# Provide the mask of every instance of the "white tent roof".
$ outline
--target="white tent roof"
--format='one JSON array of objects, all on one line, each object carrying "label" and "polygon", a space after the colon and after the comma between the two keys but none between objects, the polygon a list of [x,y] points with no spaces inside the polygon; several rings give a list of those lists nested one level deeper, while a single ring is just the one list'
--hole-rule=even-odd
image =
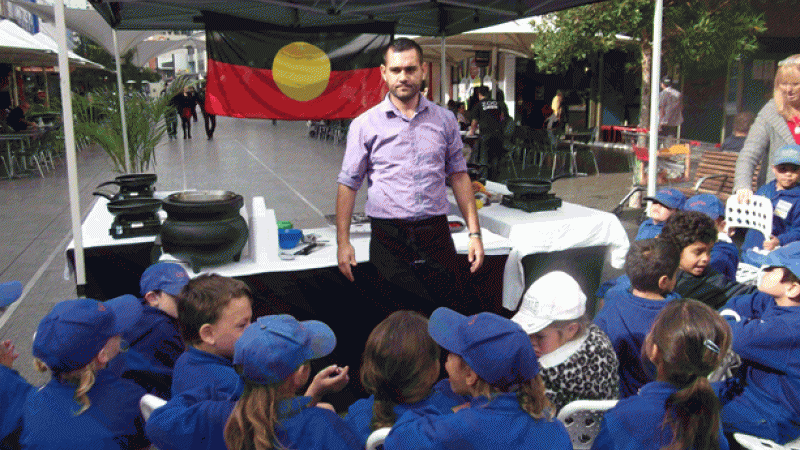
[{"label": "white tent roof", "polygon": [[[71,66],[79,66],[106,70],[106,68],[102,65],[80,56],[69,50],[68,55]],[[57,43],[50,37],[41,32],[34,35],[29,35],[35,40],[39,42],[57,55]]]},{"label": "white tent roof", "polygon": [[33,36],[10,20],[4,19],[0,19],[0,62],[16,64],[45,65],[49,66],[57,64],[57,52],[33,38]]},{"label": "white tent roof", "polygon": [[[107,50],[113,55],[114,53],[112,33],[112,29],[99,13],[94,9],[79,9],[65,8],[65,19],[67,28],[89,37]],[[145,39],[155,34],[156,30],[138,30],[134,31],[118,30],[117,35],[120,55],[124,54]],[[55,22],[54,6],[18,0],[8,0],[12,3],[40,17],[44,22]]]},{"label": "white tent roof", "polygon": [[191,46],[198,50],[205,50],[206,46],[205,32],[200,32],[181,39],[159,40],[144,40],[136,45],[136,50],[132,62],[135,65],[140,67],[146,64],[150,59],[167,52],[174,50]]}]

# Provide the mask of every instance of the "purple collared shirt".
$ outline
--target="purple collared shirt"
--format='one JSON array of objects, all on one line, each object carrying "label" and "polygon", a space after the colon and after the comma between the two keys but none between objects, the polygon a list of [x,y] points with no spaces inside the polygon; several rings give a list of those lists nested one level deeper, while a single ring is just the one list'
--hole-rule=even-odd
[{"label": "purple collared shirt", "polygon": [[366,177],[368,181],[368,196],[364,212],[369,217],[414,220],[420,220],[449,213],[450,208],[446,194],[445,178],[453,174],[467,171],[466,162],[462,152],[463,146],[458,125],[452,113],[421,96],[414,118],[405,117],[392,103],[387,96],[383,101],[354,120],[350,126],[347,138],[347,148],[337,182],[358,191]]}]

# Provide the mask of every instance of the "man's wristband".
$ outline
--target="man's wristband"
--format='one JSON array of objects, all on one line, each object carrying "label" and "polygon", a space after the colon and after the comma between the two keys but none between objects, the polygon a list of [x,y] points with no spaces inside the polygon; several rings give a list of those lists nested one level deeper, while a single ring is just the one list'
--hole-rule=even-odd
[{"label": "man's wristband", "polygon": [[469,238],[476,237],[479,239],[482,239],[482,235],[481,232],[471,232],[473,233],[469,233],[468,236]]}]

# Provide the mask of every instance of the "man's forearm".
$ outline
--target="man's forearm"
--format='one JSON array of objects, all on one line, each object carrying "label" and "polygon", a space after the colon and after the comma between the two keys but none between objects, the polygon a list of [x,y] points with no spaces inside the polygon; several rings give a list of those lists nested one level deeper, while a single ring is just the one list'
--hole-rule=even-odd
[{"label": "man's forearm", "polygon": [[480,232],[480,228],[472,185],[469,175],[465,172],[460,172],[451,175],[451,184],[453,192],[462,215],[464,218],[468,229],[470,233],[475,233]]},{"label": "man's forearm", "polygon": [[336,209],[336,218],[337,240],[337,244],[348,243],[350,240],[350,228],[354,206],[357,191],[345,185],[339,184],[338,187]]}]

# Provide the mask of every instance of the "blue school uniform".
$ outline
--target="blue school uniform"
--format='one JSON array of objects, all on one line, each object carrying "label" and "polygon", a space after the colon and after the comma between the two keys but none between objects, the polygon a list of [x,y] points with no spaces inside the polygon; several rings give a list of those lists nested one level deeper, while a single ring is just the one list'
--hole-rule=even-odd
[{"label": "blue school uniform", "polygon": [[739,261],[739,251],[735,244],[727,241],[719,240],[713,245],[710,254],[709,267],[723,275],[729,280],[736,281],[736,272]]},{"label": "blue school uniform", "polygon": [[640,224],[637,234],[634,240],[638,240],[649,239],[659,236],[666,222],[655,223],[652,218],[648,218]]},{"label": "blue school uniform", "polygon": [[[0,364],[0,442],[16,431],[22,426],[23,406],[27,397],[35,389],[26,380],[21,377],[17,371]],[[6,448],[1,442],[0,449]]]},{"label": "blue school uniform", "polygon": [[719,309],[725,305],[728,300],[738,295],[744,295],[757,291],[757,286],[742,284],[728,278],[724,275],[711,267],[707,267],[702,275],[696,276],[682,270],[678,270],[675,287],[673,292],[679,295],[683,298],[691,298],[702,302],[715,309]]},{"label": "blue school uniform", "polygon": [[517,449],[572,449],[572,443],[562,423],[555,419],[534,419],[520,407],[515,393],[505,393],[494,396],[489,402],[485,396],[472,399],[471,405],[452,414],[441,415],[435,409],[411,410],[406,413],[396,422],[384,443],[385,450],[430,449],[512,450]]},{"label": "blue school uniform", "polygon": [[[446,378],[435,385],[433,390],[429,396],[423,400],[412,404],[401,404],[395,405],[394,412],[397,420],[406,412],[410,410],[420,410],[427,407],[435,409],[438,413],[442,415],[453,412],[452,408],[464,403],[465,400],[454,395],[449,387],[449,381]],[[345,421],[350,428],[354,431],[364,444],[371,433],[370,424],[373,415],[374,395],[366,399],[360,399],[353,403],[349,408]],[[438,389],[443,383],[447,385],[446,392],[442,392]]]},{"label": "blue school uniform", "polygon": [[[797,205],[800,198],[800,185],[784,190],[777,190],[777,185],[775,179],[759,188],[756,194],[769,198],[772,202],[773,210],[772,235],[777,237],[781,246],[800,239],[800,209]],[[745,260],[744,250],[755,247],[761,249],[765,238],[761,232],[749,228],[746,234],[742,247],[742,256]]]},{"label": "blue school uniform", "polygon": [[[783,307],[776,304],[774,298],[762,292],[736,297],[730,300],[723,310],[723,314],[731,326],[733,337],[732,349],[742,358],[743,365],[739,373],[743,386],[743,392],[724,405],[722,417],[725,431],[737,431],[770,439],[782,444],[800,436],[800,351],[800,306]],[[733,309],[740,317],[739,321],[724,311]]]},{"label": "blue school uniform", "polygon": [[87,394],[92,406],[79,415],[75,413],[82,407],[74,399],[76,386],[53,379],[42,388],[31,393],[23,407],[23,421],[24,425],[20,440],[24,449],[101,449],[105,450],[116,449],[142,448],[150,445],[144,435],[144,421],[140,413],[139,400],[145,393],[141,387],[129,380],[119,378],[109,371],[101,370],[96,375],[95,382]]},{"label": "blue school uniform", "polygon": [[649,361],[643,362],[641,358],[641,347],[657,315],[670,300],[680,297],[674,293],[669,293],[663,301],[646,299],[634,295],[628,278],[624,277],[615,286],[606,293],[603,306],[594,319],[594,323],[600,327],[608,336],[616,352],[619,364],[620,398],[625,398],[636,394],[639,388],[654,379],[655,373],[654,368]]},{"label": "blue school uniform", "polygon": [[212,391],[238,398],[244,387],[240,377],[234,368],[231,360],[223,357],[199,350],[192,346],[187,346],[187,350],[177,359],[173,372],[172,389],[172,396],[206,385],[210,386]]},{"label": "blue school uniform", "polygon": [[[665,402],[670,395],[678,390],[674,385],[664,382],[651,382],[642,387],[639,394],[619,401],[616,406],[605,414],[602,422],[600,431],[593,443],[592,450],[657,450],[667,445],[672,441],[673,435],[671,429],[662,427],[665,413]],[[728,450],[728,443],[721,431],[719,437],[720,450]]]},{"label": "blue school uniform", "polygon": [[[224,436],[224,427],[235,405],[235,400],[206,400],[214,397],[214,393],[206,392],[201,389],[184,392],[170,400],[166,405],[154,411],[147,423],[146,430],[154,445],[163,450],[190,448],[194,450],[213,449],[225,449]],[[333,450],[362,449],[363,445],[342,419],[329,410],[308,406],[311,399],[307,397],[297,397],[280,402],[278,406],[279,421],[275,428],[278,441],[286,448]]]},{"label": "blue school uniform", "polygon": [[184,345],[180,333],[177,320],[157,308],[147,305],[143,299],[143,312],[140,320],[133,328],[123,335],[123,339],[129,344],[129,349],[119,355],[110,362],[108,368],[121,377],[131,379],[141,386],[149,393],[168,400],[171,396],[172,374],[176,361],[184,351]]}]

